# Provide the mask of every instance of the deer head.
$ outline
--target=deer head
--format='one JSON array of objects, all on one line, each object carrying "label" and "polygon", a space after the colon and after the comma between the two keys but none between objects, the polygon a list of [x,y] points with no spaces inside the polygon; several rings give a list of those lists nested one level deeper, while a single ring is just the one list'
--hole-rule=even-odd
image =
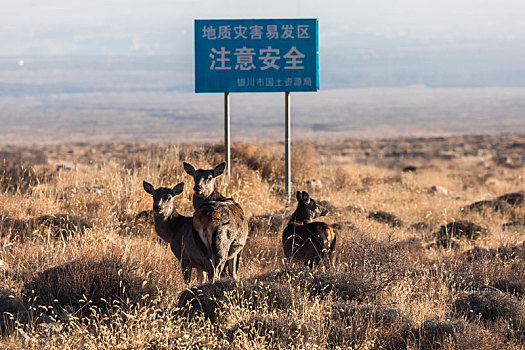
[{"label": "deer head", "polygon": [[145,191],[153,197],[153,209],[155,214],[164,217],[168,217],[172,215],[176,210],[174,204],[174,198],[178,195],[182,193],[184,188],[184,181],[178,184],[172,188],[160,187],[156,189],[149,183],[143,180],[143,186]]},{"label": "deer head", "polygon": [[209,197],[214,192],[215,188],[215,179],[223,173],[225,169],[226,163],[222,162],[213,169],[200,169],[196,170],[191,164],[185,162],[183,163],[186,173],[193,177],[194,181],[194,187],[193,187],[195,194],[201,197]]},{"label": "deer head", "polygon": [[328,213],[327,209],[319,204],[312,198],[309,195],[306,191],[297,191],[296,196],[298,203],[297,209],[292,216],[293,221],[304,223],[312,222],[316,217],[324,216]]}]

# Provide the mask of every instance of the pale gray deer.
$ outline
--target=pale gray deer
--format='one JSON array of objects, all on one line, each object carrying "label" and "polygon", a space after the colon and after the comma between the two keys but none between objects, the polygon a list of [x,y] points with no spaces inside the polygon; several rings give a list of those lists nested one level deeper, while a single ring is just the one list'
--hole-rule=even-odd
[{"label": "pale gray deer", "polygon": [[199,283],[203,282],[205,273],[207,273],[209,279],[213,274],[213,268],[208,250],[197,233],[193,229],[191,216],[183,216],[178,213],[175,206],[175,197],[182,193],[184,186],[184,182],[182,182],[172,188],[160,187],[156,189],[150,183],[143,181],[144,190],[153,197],[153,206],[155,230],[162,239],[169,243],[172,251],[181,264],[184,280],[187,285],[191,282],[192,269],[194,268],[198,271],[197,278]]},{"label": "pale gray deer", "polygon": [[336,234],[333,227],[323,222],[311,222],[316,218],[327,214],[327,210],[320,205],[304,191],[297,191],[296,196],[298,203],[297,208],[290,218],[288,224],[283,232],[282,241],[284,252],[287,259],[300,261],[311,267],[311,268],[318,264],[326,257],[331,258],[335,247],[336,239]]},{"label": "pale gray deer", "polygon": [[215,186],[215,179],[223,173],[226,163],[221,163],[213,169],[195,169],[191,164],[184,162],[185,171],[194,178],[194,185],[193,204],[195,211],[193,218],[193,226],[208,249],[210,254],[214,272],[213,281],[218,279],[227,263],[230,275],[233,279],[237,279],[237,272],[239,264],[240,253],[244,247],[248,234],[248,224],[242,207],[231,198],[227,198],[218,192]]}]

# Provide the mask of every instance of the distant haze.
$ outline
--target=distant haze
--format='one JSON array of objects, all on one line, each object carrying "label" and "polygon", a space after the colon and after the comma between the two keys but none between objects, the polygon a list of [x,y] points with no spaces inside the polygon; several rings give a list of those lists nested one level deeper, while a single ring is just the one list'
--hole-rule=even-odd
[{"label": "distant haze", "polygon": [[[146,1],[132,0],[101,0],[81,1],[59,0],[37,1],[5,1],[0,12],[0,57],[12,58],[12,63],[0,67],[0,84],[10,84],[2,74],[7,70],[21,68],[20,61],[25,61],[24,69],[32,70],[30,58],[61,56],[60,61],[65,62],[63,57],[84,57],[93,58],[87,67],[80,65],[81,69],[92,69],[97,62],[116,62],[115,57],[129,57],[127,68],[142,57],[150,57],[153,65],[156,57],[167,57],[177,62],[177,69],[170,72],[184,77],[192,73],[193,37],[193,19],[198,18],[314,17],[320,20],[321,89],[362,87],[424,85],[446,87],[525,86],[525,2],[514,0],[488,1],[484,0],[441,1],[415,0],[326,1],[300,0],[285,1],[279,0],[251,1],[229,0],[220,1],[208,0],[193,1],[159,0]],[[65,70],[79,65],[74,61],[63,65]],[[177,86],[190,91],[193,86]],[[143,69],[140,65],[132,69]]]},{"label": "distant haze", "polygon": [[[312,94],[296,93],[292,98],[294,138],[390,136],[514,132],[525,132],[525,2],[516,0],[375,0],[359,1],[267,0],[253,1],[223,0],[180,1],[174,0],[45,0],[5,0],[0,12],[0,143],[97,142],[103,141],[214,140],[222,136],[222,95],[194,94],[193,20],[197,18],[318,18],[320,38],[320,92]],[[282,138],[283,100],[280,94],[235,94],[232,98],[232,138]]]}]

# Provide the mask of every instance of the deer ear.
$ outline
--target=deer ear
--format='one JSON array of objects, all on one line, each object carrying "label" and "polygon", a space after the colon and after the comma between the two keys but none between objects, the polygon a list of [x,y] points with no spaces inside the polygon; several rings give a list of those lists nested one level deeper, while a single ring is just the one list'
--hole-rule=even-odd
[{"label": "deer ear", "polygon": [[193,177],[195,174],[195,169],[191,164],[184,162],[183,161],[183,166],[186,173]]},{"label": "deer ear", "polygon": [[308,203],[310,199],[309,195],[306,191],[302,191],[302,197],[304,202],[307,203]]},{"label": "deer ear", "polygon": [[172,195],[175,196],[176,196],[183,192],[184,186],[184,182],[182,182],[178,184],[172,189]]},{"label": "deer ear", "polygon": [[222,175],[224,171],[226,166],[226,162],[222,162],[214,168],[213,172],[213,176],[216,177]]},{"label": "deer ear", "polygon": [[296,193],[296,197],[297,201],[301,201],[302,199],[302,195],[300,191],[297,191]]},{"label": "deer ear", "polygon": [[151,195],[154,195],[155,190],[153,185],[145,181],[143,181],[143,187],[146,192]]}]

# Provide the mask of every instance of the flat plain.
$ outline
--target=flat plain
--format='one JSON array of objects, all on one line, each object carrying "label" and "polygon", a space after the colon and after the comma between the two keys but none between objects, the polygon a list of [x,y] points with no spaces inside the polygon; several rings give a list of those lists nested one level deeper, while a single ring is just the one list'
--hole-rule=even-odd
[{"label": "flat plain", "polygon": [[[156,90],[148,91],[144,86],[136,90],[110,73],[106,85],[92,87],[88,72],[78,78],[88,79],[85,87],[63,91],[65,82],[59,79],[57,90],[34,92],[40,80],[51,79],[50,73],[32,71],[29,76],[13,74],[4,79],[11,84],[5,95],[0,94],[0,144],[36,144],[90,142],[139,142],[203,142],[223,138],[223,94],[196,94],[182,91]],[[429,88],[423,86],[327,90],[321,90],[317,93],[292,93],[292,136],[294,140],[308,139],[319,140],[323,139],[372,138],[500,133],[507,132],[525,132],[525,88],[516,87],[486,88]],[[284,132],[284,94],[273,93],[269,94],[231,94],[231,135],[234,140],[282,140]],[[136,77],[152,84],[156,89],[163,74]],[[28,79],[28,88],[22,88],[18,94],[12,84],[17,79]],[[72,78],[65,72],[54,72],[68,83]],[[112,86],[127,90],[103,90]],[[102,79],[103,72],[94,72]],[[122,79],[130,79],[125,73]]]}]

